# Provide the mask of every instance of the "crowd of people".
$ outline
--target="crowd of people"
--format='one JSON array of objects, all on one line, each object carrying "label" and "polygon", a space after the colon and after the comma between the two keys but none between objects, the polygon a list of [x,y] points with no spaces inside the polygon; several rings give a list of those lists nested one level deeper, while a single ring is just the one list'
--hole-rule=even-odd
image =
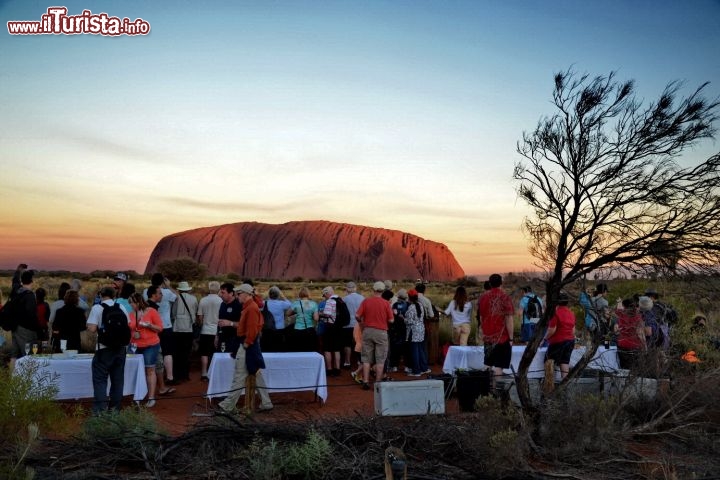
[{"label": "crowd of people", "polygon": [[[452,345],[468,345],[473,319],[477,322],[478,342],[484,345],[485,364],[497,376],[510,367],[516,315],[520,320],[520,343],[530,342],[545,309],[545,301],[528,286],[522,287],[519,302],[504,290],[501,275],[491,275],[477,301],[472,300],[464,285],[457,287],[446,309],[439,311],[425,295],[425,284],[419,281],[413,288],[394,291],[392,281],[375,281],[370,297],[363,296],[354,282],[345,283],[342,297],[331,285],[322,288],[320,301],[312,300],[309,287],[300,288],[295,299],[289,300],[278,286],[270,287],[264,299],[248,279],[240,285],[208,281],[206,294],[198,299],[189,283],[181,280],[174,288],[160,272],[151,276],[150,285],[140,293],[121,271],[90,300],[81,294],[82,285],[79,279],[59,286],[57,299],[48,304],[45,288],[33,289],[33,272],[20,264],[13,278],[11,297],[16,319],[9,348],[10,367],[27,352],[26,344],[45,342],[57,353],[62,342],[68,350],[81,350],[81,332],[99,333],[93,363],[94,412],[121,408],[124,366],[127,349],[142,356],[149,391],[145,405],[152,409],[158,396],[171,395],[180,383],[190,380],[190,357],[196,349],[200,358],[200,380],[207,382],[210,362],[216,352],[227,352],[235,356],[236,367],[231,393],[219,406],[227,410],[235,409],[240,389],[252,383],[260,394],[260,411],[273,409],[262,375],[264,352],[320,352],[324,357],[328,377],[347,375],[367,391],[372,381],[386,381],[395,372],[414,378],[431,373],[431,365],[443,361],[438,337],[440,314],[449,317],[452,327]],[[641,360],[657,369],[670,342],[670,331],[678,315],[653,289],[609,307],[607,284],[599,283],[592,292],[582,292],[578,299],[588,334],[617,346],[621,368],[634,369]],[[554,360],[564,378],[568,373],[571,354],[576,341],[576,320],[567,293],[562,292],[541,339],[547,347],[547,358]],[[115,343],[106,332],[113,315],[125,317],[129,334],[126,342]],[[648,351],[655,355],[648,363]],[[105,395],[110,382],[110,396]],[[702,328],[704,317],[696,328]]]}]

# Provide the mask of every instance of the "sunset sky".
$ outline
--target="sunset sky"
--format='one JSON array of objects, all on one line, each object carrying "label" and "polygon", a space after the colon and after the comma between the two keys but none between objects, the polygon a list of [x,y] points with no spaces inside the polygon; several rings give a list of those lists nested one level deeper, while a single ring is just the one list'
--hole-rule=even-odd
[{"label": "sunset sky", "polygon": [[[654,100],[669,80],[686,80],[688,91],[709,80],[708,97],[720,97],[720,2],[716,1],[375,1],[294,1],[288,0],[147,2],[0,0],[0,269],[11,269],[23,261],[33,268],[87,271],[102,268],[143,270],[153,247],[165,235],[193,228],[245,221],[280,223],[296,220],[326,220],[401,230],[447,244],[468,274],[536,270],[520,226],[529,209],[517,198],[512,176],[516,142],[544,116],[554,113],[550,103],[554,73],[569,68],[595,75],[617,70],[620,80],[635,79],[640,97]],[[148,36],[52,35],[9,35],[7,21],[38,20],[53,5],[65,6],[73,16],[85,10],[149,22],[152,30]],[[701,160],[720,149],[716,140],[687,153],[687,161]]]}]

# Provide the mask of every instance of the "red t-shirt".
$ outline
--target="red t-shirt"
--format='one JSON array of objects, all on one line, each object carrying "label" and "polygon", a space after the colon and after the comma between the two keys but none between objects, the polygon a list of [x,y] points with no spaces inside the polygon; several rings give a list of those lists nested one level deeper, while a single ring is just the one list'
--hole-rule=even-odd
[{"label": "red t-shirt", "polygon": [[574,313],[566,306],[561,305],[556,307],[555,313],[549,322],[548,328],[556,327],[555,334],[548,338],[548,344],[555,344],[575,339],[574,333],[574,329],[576,321]]},{"label": "red t-shirt", "polygon": [[388,330],[388,326],[394,317],[389,302],[383,298],[374,296],[364,299],[356,313],[356,317],[362,317],[362,328],[374,328],[382,330]]},{"label": "red t-shirt", "polygon": [[479,311],[482,322],[482,330],[485,344],[499,344],[507,342],[512,334],[505,327],[505,320],[507,316],[514,314],[514,307],[511,297],[504,292],[500,287],[492,289],[481,296],[479,303]]},{"label": "red t-shirt", "polygon": [[619,347],[628,350],[642,350],[644,346],[641,336],[644,337],[644,321],[640,313],[634,310],[617,310],[618,338],[617,343]]}]

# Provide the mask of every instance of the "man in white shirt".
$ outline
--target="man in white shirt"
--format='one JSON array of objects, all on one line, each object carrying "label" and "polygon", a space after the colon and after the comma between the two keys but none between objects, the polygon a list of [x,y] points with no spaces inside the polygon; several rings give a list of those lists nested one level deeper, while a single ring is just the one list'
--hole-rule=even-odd
[{"label": "man in white shirt", "polygon": [[[98,342],[97,349],[92,361],[92,376],[94,396],[93,412],[96,416],[108,410],[108,400],[107,391],[108,377],[110,380],[110,398],[109,409],[119,411],[122,399],[124,386],[124,374],[126,354],[126,347],[110,347]],[[102,321],[104,308],[115,306],[115,290],[111,287],[105,287],[100,291],[101,303],[91,308],[86,325],[89,332],[94,333],[103,328]],[[129,324],[129,314],[121,304],[117,306],[125,315]]]},{"label": "man in white shirt", "polygon": [[202,325],[199,343],[199,352],[201,360],[201,381],[208,381],[208,366],[216,347],[215,342],[217,331],[217,324],[219,320],[219,313],[220,307],[223,301],[218,294],[220,287],[220,283],[216,281],[210,281],[208,284],[208,294],[200,300],[197,316],[198,323]]},{"label": "man in white shirt", "polygon": [[343,299],[348,308],[350,316],[350,322],[347,326],[343,328],[342,337],[343,335],[343,353],[344,359],[343,368],[350,368],[351,364],[351,356],[354,349],[354,342],[353,331],[357,321],[355,315],[357,310],[362,302],[366,298],[361,294],[357,293],[357,287],[355,282],[348,282],[345,287],[347,292]]}]

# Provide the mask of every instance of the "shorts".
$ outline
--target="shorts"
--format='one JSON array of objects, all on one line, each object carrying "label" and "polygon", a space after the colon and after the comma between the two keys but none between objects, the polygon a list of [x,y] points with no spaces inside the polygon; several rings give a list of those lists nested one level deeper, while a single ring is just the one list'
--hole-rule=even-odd
[{"label": "shorts", "polygon": [[366,327],[362,333],[362,344],[361,359],[362,363],[367,363],[372,365],[383,364],[387,357],[389,346],[387,331],[370,327]]},{"label": "shorts", "polygon": [[521,342],[529,342],[533,335],[535,330],[536,324],[527,322],[529,323],[523,323],[521,326],[520,338]]},{"label": "shorts", "polygon": [[343,327],[341,335],[342,346],[348,348],[353,348],[355,343],[353,333],[355,327]]},{"label": "shorts", "polygon": [[512,347],[509,340],[504,343],[498,344],[485,344],[484,351],[484,364],[491,367],[506,369],[510,368],[512,352]]},{"label": "shorts", "polygon": [[174,349],[173,332],[172,328],[168,328],[159,333],[161,348],[164,356],[172,355]]},{"label": "shorts", "polygon": [[156,367],[157,359],[159,355],[160,347],[160,343],[150,346],[137,349],[137,353],[143,356],[145,368]]},{"label": "shorts", "polygon": [[198,350],[200,355],[209,357],[212,356],[216,349],[215,344],[215,340],[216,336],[212,334],[201,334],[199,340],[199,346]]},{"label": "shorts", "polygon": [[546,354],[546,360],[550,359],[554,360],[557,365],[564,364],[569,364],[572,352],[574,349],[575,340],[567,340],[562,342],[550,344],[548,347]]},{"label": "shorts", "polygon": [[326,324],[325,332],[322,337],[322,343],[324,352],[340,352],[343,347],[343,333],[342,331],[343,329],[333,324]]},{"label": "shorts", "polygon": [[18,326],[12,333],[12,340],[10,358],[20,358],[25,356],[25,343],[37,343],[40,341],[36,332],[25,328],[21,326]]}]

